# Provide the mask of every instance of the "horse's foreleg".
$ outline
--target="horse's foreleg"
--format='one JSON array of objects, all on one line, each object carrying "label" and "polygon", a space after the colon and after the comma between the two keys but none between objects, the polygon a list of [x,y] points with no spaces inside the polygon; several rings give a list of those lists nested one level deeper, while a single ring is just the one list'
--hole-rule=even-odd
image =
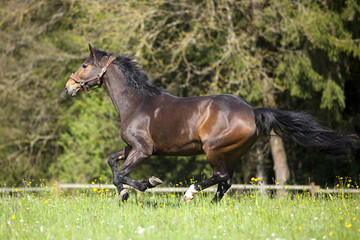
[{"label": "horse's foreleg", "polygon": [[122,185],[120,186],[116,183],[118,183],[117,177],[118,173],[118,167],[117,165],[118,161],[122,160],[126,160],[127,157],[131,149],[131,147],[129,146],[127,146],[125,147],[119,151],[112,154],[110,156],[108,160],[108,164],[110,167],[112,171],[113,177],[113,183],[117,188],[120,195],[123,189]]},{"label": "horse's foreleg", "polygon": [[129,174],[137,168],[138,168],[141,163],[150,156],[150,155],[134,150],[132,150],[129,154],[120,170],[117,171],[116,177],[114,177],[114,183],[117,187],[122,201],[126,201],[129,196],[127,192],[127,189],[123,188],[123,184],[126,184],[140,191],[144,191],[149,188],[152,188],[162,183],[161,179],[154,177],[152,177],[147,180],[142,182],[136,181],[127,176]]}]

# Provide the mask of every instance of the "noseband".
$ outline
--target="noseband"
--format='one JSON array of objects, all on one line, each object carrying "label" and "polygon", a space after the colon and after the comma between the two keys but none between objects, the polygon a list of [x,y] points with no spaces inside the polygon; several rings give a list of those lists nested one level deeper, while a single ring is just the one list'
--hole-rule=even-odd
[{"label": "noseband", "polygon": [[86,83],[91,82],[89,81],[97,80],[97,85],[99,88],[102,84],[102,78],[105,73],[106,73],[107,69],[109,66],[115,59],[113,56],[110,56],[106,64],[97,75],[91,78],[83,80],[73,73],[71,74],[70,78],[74,80],[75,82],[80,84],[87,94],[91,92],[92,91],[88,91],[86,87]]}]

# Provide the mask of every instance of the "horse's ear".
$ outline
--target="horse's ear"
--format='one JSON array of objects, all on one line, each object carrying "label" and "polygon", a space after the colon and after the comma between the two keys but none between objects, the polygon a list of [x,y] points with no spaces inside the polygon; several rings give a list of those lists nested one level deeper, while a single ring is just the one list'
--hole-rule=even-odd
[{"label": "horse's ear", "polygon": [[93,47],[92,47],[90,43],[88,43],[89,47],[90,55],[91,59],[95,61],[96,59],[95,51]]}]

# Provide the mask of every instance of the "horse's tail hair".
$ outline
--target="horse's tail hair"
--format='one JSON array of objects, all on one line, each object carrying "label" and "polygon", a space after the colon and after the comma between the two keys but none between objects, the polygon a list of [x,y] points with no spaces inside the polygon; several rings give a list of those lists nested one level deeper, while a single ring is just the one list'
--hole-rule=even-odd
[{"label": "horse's tail hair", "polygon": [[314,148],[333,157],[344,157],[349,155],[349,149],[356,151],[358,147],[358,138],[356,135],[344,134],[340,134],[334,131],[325,128],[318,124],[309,114],[302,112],[297,112],[278,110],[267,108],[259,108],[254,109],[256,125],[258,130],[263,135],[270,136],[271,129],[279,136],[285,140],[292,140],[301,146]]}]

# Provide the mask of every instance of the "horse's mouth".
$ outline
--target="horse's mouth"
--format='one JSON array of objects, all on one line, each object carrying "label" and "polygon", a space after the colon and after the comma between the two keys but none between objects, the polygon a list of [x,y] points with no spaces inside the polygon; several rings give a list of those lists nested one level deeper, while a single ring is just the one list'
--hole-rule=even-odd
[{"label": "horse's mouth", "polygon": [[65,87],[65,90],[66,94],[70,96],[71,97],[72,97],[76,96],[78,91],[79,91],[79,89],[75,87],[71,87],[69,88]]}]

